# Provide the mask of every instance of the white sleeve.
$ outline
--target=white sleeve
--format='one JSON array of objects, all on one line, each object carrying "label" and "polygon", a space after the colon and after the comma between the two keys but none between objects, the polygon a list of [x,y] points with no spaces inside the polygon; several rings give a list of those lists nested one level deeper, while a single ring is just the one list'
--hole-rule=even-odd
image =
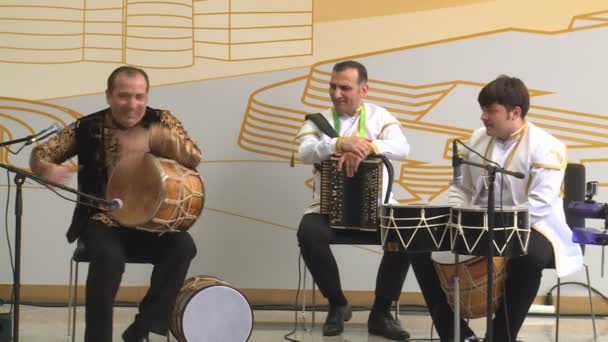
[{"label": "white sleeve", "polygon": [[455,184],[451,180],[448,192],[448,201],[450,205],[457,206],[467,206],[471,204],[472,198],[474,193],[474,189],[472,176],[470,172],[470,167],[466,165],[461,165],[462,179],[462,184]]},{"label": "white sleeve", "polygon": [[534,153],[532,163],[530,175],[530,186],[528,192],[528,201],[527,205],[530,216],[530,224],[533,225],[543,220],[553,212],[553,206],[560,197],[562,184],[565,172],[565,148],[563,145],[549,144],[553,146],[544,147],[539,151]]},{"label": "white sleeve", "polygon": [[386,156],[390,159],[397,160],[405,158],[409,155],[410,150],[410,146],[402,130],[400,123],[395,118],[391,116],[392,120],[387,123],[384,129],[380,132],[379,136],[372,139],[373,148],[375,153],[381,154]]},{"label": "white sleeve", "polygon": [[311,164],[320,162],[327,159],[332,155],[336,153],[336,144],[337,138],[327,139],[323,139],[324,134],[319,130],[315,124],[309,121],[306,121],[301,129],[295,139],[299,144],[298,155],[302,162],[306,164]]}]

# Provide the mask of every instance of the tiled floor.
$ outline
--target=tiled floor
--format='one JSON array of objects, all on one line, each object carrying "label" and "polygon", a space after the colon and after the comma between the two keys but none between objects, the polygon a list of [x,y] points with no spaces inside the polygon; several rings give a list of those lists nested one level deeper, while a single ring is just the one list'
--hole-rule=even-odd
[{"label": "tiled floor", "polygon": [[[26,306],[21,306],[20,325],[20,342],[53,342],[66,341],[67,329],[67,312],[65,308],[46,308]],[[368,335],[366,327],[368,311],[359,311],[354,313],[352,321],[346,324],[343,336],[327,338],[322,336],[319,322],[323,322],[325,314],[320,311],[316,316],[316,327],[312,331],[305,331],[300,327],[292,338],[305,342],[321,341],[326,342],[339,342],[343,341],[356,342],[386,341],[385,339]],[[249,341],[256,342],[285,341],[283,336],[294,329],[294,311],[255,311],[255,321],[254,328]],[[518,339],[527,342],[547,342],[555,340],[554,334],[555,322],[553,317],[529,316],[526,321]],[[560,324],[560,341],[569,342],[593,342],[593,333],[591,321],[588,317],[562,317]],[[422,313],[408,312],[401,312],[401,321],[404,326],[412,335],[412,341],[429,341],[431,329],[431,321],[428,315]],[[115,308],[114,341],[121,341],[120,336],[122,332],[131,321],[136,311],[136,308]],[[608,321],[604,318],[597,318],[598,341],[608,342]],[[77,341],[82,341],[82,334],[84,330],[84,311],[79,307],[77,326]],[[485,331],[485,319],[480,319],[470,322],[475,331],[481,332]],[[163,336],[152,335],[151,341],[159,342],[167,340]],[[309,327],[311,317],[308,315],[306,323]],[[298,313],[298,320],[301,321],[301,315]],[[220,342],[233,342],[231,341],[216,341]]]}]

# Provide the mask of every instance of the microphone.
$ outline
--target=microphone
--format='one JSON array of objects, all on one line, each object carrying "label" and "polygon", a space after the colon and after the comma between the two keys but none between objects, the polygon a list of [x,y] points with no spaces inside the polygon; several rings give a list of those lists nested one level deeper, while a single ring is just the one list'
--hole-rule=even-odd
[{"label": "microphone", "polygon": [[36,134],[29,137],[25,143],[25,145],[29,145],[34,143],[34,142],[42,140],[54,134],[58,134],[63,130],[61,125],[59,123],[55,122],[49,127],[41,131]]},{"label": "microphone", "polygon": [[122,208],[124,204],[122,200],[117,198],[116,198],[107,202],[107,209],[110,210],[116,210]]},{"label": "microphone", "polygon": [[462,182],[461,163],[461,159],[458,155],[457,143],[457,139],[452,140],[452,156],[453,178],[453,182],[452,184],[456,185],[460,185]]}]

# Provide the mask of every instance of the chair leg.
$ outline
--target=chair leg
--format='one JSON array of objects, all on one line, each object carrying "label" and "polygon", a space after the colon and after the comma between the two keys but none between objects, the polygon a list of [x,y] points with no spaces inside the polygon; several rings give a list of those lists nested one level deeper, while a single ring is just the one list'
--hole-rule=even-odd
[{"label": "chair leg", "polygon": [[72,294],[73,276],[73,269],[74,263],[72,259],[70,258],[69,272],[68,293],[68,302],[67,309],[68,313],[67,332],[67,337],[68,338],[65,340],[69,342],[72,338],[72,309],[73,301],[74,299]]},{"label": "chair leg", "polygon": [[558,276],[557,281],[557,298],[556,317],[556,330],[555,334],[556,338],[555,342],[559,342],[559,325],[560,311],[561,287],[561,280]]},{"label": "chair leg", "polygon": [[399,318],[399,300],[398,298],[395,302],[395,318],[398,322]]},{"label": "chair leg", "polygon": [[74,300],[74,304],[72,308],[72,342],[75,342],[76,326],[76,316],[78,300],[77,298],[78,290],[78,275],[79,263],[75,261],[75,268],[74,287],[73,296]]},{"label": "chair leg", "polygon": [[592,297],[591,286],[589,273],[589,269],[587,263],[583,266],[585,267],[587,283],[588,293],[589,298],[590,312],[592,319],[593,331],[594,337],[594,341],[597,342],[597,335],[595,319]]},{"label": "chair leg", "polygon": [[[307,330],[306,325],[306,294],[307,284],[306,282],[308,270],[305,266],[303,278],[302,303],[302,307],[301,314],[303,325],[304,331],[306,331]],[[300,262],[300,260],[297,261]],[[301,254],[300,257],[301,259]]]},{"label": "chair leg", "polygon": [[312,317],[311,330],[313,330],[315,325],[316,304],[316,284],[314,281],[314,279],[312,279]]}]

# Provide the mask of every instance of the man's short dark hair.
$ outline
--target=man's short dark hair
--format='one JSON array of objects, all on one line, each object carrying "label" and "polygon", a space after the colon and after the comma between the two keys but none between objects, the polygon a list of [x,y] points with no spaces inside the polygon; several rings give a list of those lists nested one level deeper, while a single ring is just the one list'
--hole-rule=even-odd
[{"label": "man's short dark hair", "polygon": [[107,90],[110,95],[115,87],[115,79],[121,74],[125,74],[131,76],[139,74],[143,76],[146,82],[146,93],[149,89],[149,79],[147,73],[142,69],[136,67],[130,66],[121,66],[113,71],[108,78],[107,83]]},{"label": "man's short dark hair", "polygon": [[516,107],[520,107],[522,120],[525,117],[529,109],[530,98],[528,90],[524,83],[518,78],[505,75],[501,75],[485,86],[480,92],[478,96],[478,102],[481,107],[489,106],[495,103],[502,105],[509,111],[513,110]]},{"label": "man's short dark hair", "polygon": [[335,64],[332,71],[335,72],[341,72],[347,69],[356,69],[358,72],[358,82],[360,85],[366,83],[368,79],[367,71],[364,65],[356,61],[349,60],[341,62]]}]

